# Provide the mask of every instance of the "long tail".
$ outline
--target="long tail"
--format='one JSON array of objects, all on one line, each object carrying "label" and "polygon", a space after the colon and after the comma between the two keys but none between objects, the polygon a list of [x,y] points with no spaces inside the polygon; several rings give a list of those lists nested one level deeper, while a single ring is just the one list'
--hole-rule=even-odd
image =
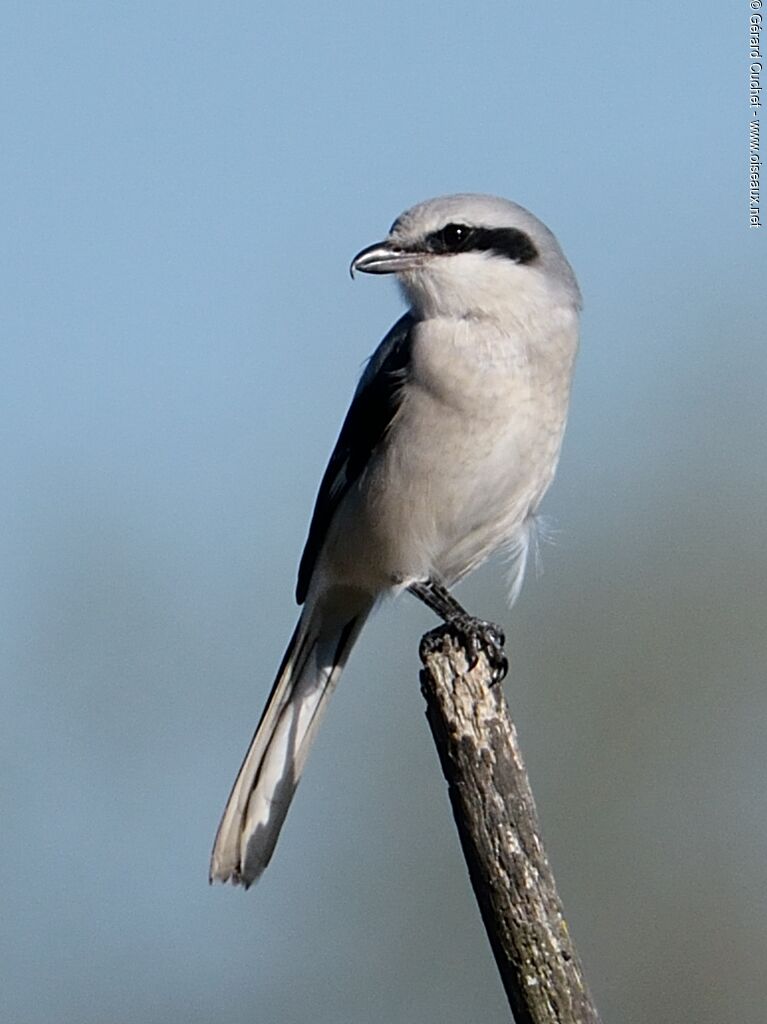
[{"label": "long tail", "polygon": [[362,604],[358,598],[352,606],[348,601],[306,605],[287,648],[268,701],[235,782],[219,826],[211,858],[210,880],[241,884],[246,887],[256,881],[268,864],[302,773],[308,752],[326,707],[357,637],[372,607],[372,600]]}]

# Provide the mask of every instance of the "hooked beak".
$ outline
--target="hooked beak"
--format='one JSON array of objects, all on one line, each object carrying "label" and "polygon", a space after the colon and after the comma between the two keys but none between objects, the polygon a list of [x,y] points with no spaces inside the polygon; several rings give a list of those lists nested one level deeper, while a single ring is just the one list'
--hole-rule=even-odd
[{"label": "hooked beak", "polygon": [[358,253],[351,262],[350,273],[353,278],[356,271],[373,274],[383,274],[396,273],[416,269],[424,264],[429,254],[422,252],[409,251],[397,248],[395,244],[390,239],[369,246]]}]

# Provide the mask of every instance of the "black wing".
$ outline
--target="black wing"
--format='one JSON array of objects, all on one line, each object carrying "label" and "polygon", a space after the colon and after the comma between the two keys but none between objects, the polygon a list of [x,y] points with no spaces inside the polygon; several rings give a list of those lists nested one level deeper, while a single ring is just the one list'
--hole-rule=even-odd
[{"label": "black wing", "polygon": [[400,405],[401,388],[406,378],[410,361],[412,317],[408,312],[397,322],[370,358],[360,380],[320,486],[306,543],[299,567],[296,597],[299,604],[304,602],[313,570],[331,519],[340,501],[365,468],[372,452],[383,438]]}]

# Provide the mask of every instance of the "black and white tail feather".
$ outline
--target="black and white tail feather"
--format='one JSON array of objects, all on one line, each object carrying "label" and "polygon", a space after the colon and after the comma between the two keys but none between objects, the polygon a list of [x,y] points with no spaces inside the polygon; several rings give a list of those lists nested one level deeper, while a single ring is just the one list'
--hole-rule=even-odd
[{"label": "black and white tail feather", "polygon": [[269,863],[305,764],[310,746],[347,659],[372,606],[372,600],[369,607],[358,610],[352,617],[344,620],[318,612],[315,605],[304,609],[287,649],[269,698],[231,792],[217,834],[211,859],[210,881],[227,881],[247,887],[256,881]]}]

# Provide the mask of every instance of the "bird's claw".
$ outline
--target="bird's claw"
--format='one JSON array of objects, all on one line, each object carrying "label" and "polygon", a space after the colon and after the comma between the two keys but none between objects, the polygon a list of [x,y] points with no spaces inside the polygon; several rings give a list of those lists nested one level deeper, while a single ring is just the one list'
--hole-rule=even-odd
[{"label": "bird's claw", "polygon": [[476,666],[480,653],[484,653],[491,669],[491,685],[496,685],[502,681],[508,672],[508,660],[504,651],[505,637],[503,629],[495,624],[472,616],[468,614],[454,616],[446,623],[429,632],[423,637],[421,645],[421,658],[442,648],[445,636],[454,636],[467,654],[469,671]]}]

